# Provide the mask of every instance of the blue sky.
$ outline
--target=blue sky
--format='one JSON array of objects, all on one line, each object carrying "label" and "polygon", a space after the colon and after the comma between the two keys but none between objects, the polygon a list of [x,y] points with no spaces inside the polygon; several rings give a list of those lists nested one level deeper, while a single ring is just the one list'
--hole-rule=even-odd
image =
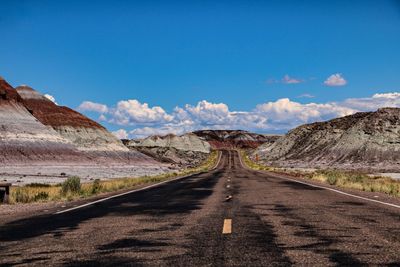
[{"label": "blue sky", "polygon": [[[40,91],[54,96],[59,104],[77,108],[87,115],[101,122],[111,130],[124,129],[129,132],[141,128],[150,128],[154,130],[164,128],[162,132],[196,128],[244,128],[261,132],[283,132],[299,124],[378,107],[374,103],[363,107],[347,104],[349,99],[372,99],[374,94],[393,93],[400,92],[400,1],[99,1],[1,1],[0,28],[3,36],[0,45],[0,74],[13,85],[27,84]],[[332,103],[348,110],[327,112],[304,117],[304,106],[310,103],[323,104]],[[85,106],[80,106],[85,100],[107,106],[107,112]],[[268,121],[261,122],[259,117],[251,117],[266,103],[276,103],[261,111]],[[288,122],[276,114],[281,107],[286,114],[299,113]],[[251,113],[245,118],[222,121],[225,116],[243,116],[237,111]],[[398,100],[393,100],[393,95],[386,95],[390,102],[379,101],[380,105],[398,105]],[[190,113],[178,119],[176,107]],[[331,79],[332,83],[326,82],[329,76],[338,74]],[[277,102],[288,97],[290,102]],[[118,105],[123,100],[122,106],[123,111],[119,110]],[[222,102],[228,109],[218,105]],[[158,105],[163,111],[154,109]]]}]

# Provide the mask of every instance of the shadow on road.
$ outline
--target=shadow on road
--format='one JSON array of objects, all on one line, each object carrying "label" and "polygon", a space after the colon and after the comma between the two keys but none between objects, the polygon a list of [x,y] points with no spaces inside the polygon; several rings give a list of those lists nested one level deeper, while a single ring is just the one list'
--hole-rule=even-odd
[{"label": "shadow on road", "polygon": [[203,200],[212,194],[214,185],[223,174],[226,169],[220,168],[208,173],[199,174],[173,183],[168,183],[158,187],[123,196],[99,203],[66,213],[57,215],[51,214],[36,216],[11,222],[1,226],[0,233],[0,242],[15,241],[21,241],[25,239],[51,233],[56,237],[62,236],[65,232],[72,231],[78,228],[81,223],[96,218],[107,216],[133,216],[138,214],[159,217],[175,214],[189,213],[196,209],[200,209]]}]

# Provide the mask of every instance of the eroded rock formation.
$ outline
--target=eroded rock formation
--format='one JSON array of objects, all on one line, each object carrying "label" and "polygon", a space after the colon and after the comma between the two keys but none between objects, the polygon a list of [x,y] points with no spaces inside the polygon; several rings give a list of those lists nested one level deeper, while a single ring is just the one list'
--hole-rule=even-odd
[{"label": "eroded rock formation", "polygon": [[243,149],[252,148],[256,148],[261,145],[265,143],[272,143],[280,137],[276,135],[265,135],[253,133],[247,131],[239,130],[200,130],[193,133],[202,138],[211,144],[214,149],[220,149],[227,148],[225,149],[240,148],[245,148]]},{"label": "eroded rock formation", "polygon": [[206,159],[211,150],[211,147],[208,142],[204,141],[197,136],[191,133],[180,136],[177,136],[172,134],[164,136],[151,136],[144,139],[136,140],[128,140],[124,142],[129,148],[137,150],[161,161],[172,163],[187,167],[196,166]]},{"label": "eroded rock formation", "polygon": [[269,164],[284,166],[317,167],[334,167],[356,169],[368,169],[391,170],[396,171],[400,170],[400,108],[383,108],[373,112],[362,112],[324,122],[317,122],[300,126],[292,130],[272,144],[266,144],[261,146],[254,152],[253,157],[257,154],[260,159]]}]

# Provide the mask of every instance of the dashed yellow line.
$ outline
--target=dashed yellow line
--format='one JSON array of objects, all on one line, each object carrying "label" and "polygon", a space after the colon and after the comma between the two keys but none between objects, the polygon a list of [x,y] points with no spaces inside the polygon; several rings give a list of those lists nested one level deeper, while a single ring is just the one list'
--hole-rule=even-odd
[{"label": "dashed yellow line", "polygon": [[225,219],[224,222],[222,234],[231,234],[232,232],[232,219]]}]

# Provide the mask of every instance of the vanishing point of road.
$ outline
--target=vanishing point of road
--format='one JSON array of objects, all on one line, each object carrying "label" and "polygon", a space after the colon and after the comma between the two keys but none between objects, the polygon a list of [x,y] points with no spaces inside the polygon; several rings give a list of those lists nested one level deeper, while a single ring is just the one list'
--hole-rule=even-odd
[{"label": "vanishing point of road", "polygon": [[0,265],[75,266],[286,266],[294,265],[311,266],[324,266],[349,265],[354,266],[375,265],[400,266],[400,208],[361,199],[286,179],[270,173],[258,172],[244,168],[236,151],[223,151],[218,165],[214,170],[105,200],[60,213],[51,210],[47,212],[8,222],[0,226]]}]

